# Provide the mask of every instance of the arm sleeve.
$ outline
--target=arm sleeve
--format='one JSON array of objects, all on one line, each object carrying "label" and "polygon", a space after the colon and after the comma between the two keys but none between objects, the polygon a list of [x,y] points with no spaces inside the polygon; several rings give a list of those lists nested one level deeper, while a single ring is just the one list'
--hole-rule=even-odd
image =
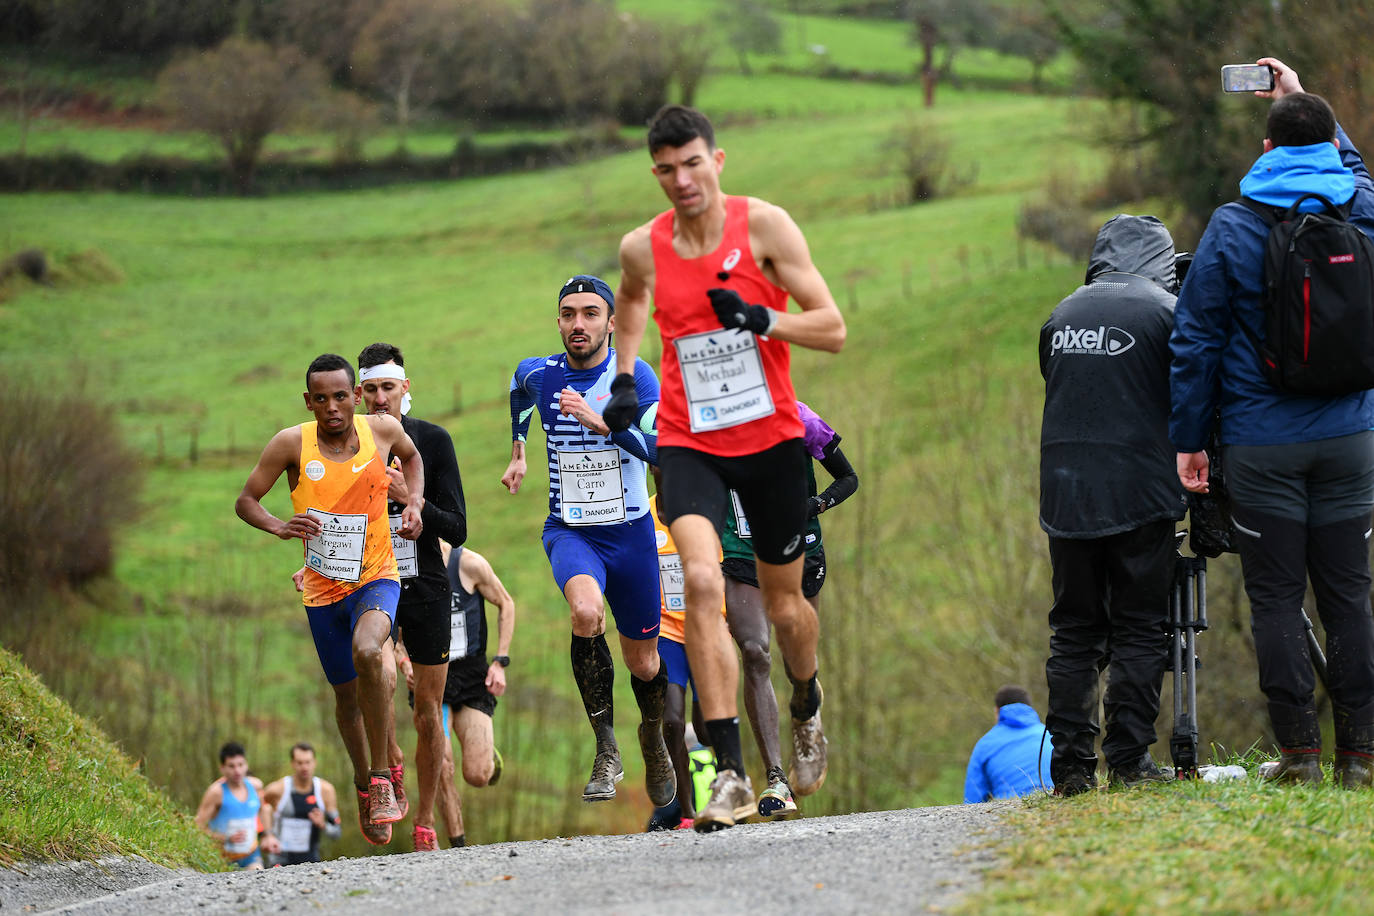
[{"label": "arm sleeve", "polygon": [[510,384],[510,401],[512,441],[526,441],[532,415],[536,408],[536,401],[542,377],[545,359],[537,357],[532,357],[521,361],[512,377]]},{"label": "arm sleeve", "polygon": [[453,547],[461,546],[465,542],[467,531],[465,504],[459,467],[450,435],[440,426],[427,431],[428,446],[426,450],[433,461],[426,461],[425,502],[421,515],[423,525],[433,530]]},{"label": "arm sleeve", "polygon": [[341,819],[337,810],[325,811],[325,825],[323,829],[323,835],[331,840],[336,840],[340,838],[341,834]]},{"label": "arm sleeve", "polygon": [[819,495],[827,510],[837,505],[855,493],[858,488],[858,475],[839,447],[838,434],[827,447],[825,454],[820,463],[835,480]]},{"label": "arm sleeve", "polygon": [[967,767],[964,794],[964,803],[969,804],[982,802],[988,799],[991,793],[987,778],[984,772],[982,755],[979,748],[976,744]]},{"label": "arm sleeve", "polygon": [[1171,359],[1170,374],[1171,413],[1169,426],[1170,438],[1176,451],[1186,453],[1201,451],[1206,445],[1217,403],[1222,356],[1233,327],[1224,250],[1220,242],[1222,215],[1226,207],[1214,214],[1203,237],[1176,304],[1170,344]]},{"label": "arm sleeve", "polygon": [[639,413],[634,424],[624,431],[611,434],[610,438],[617,445],[636,457],[653,465],[658,465],[657,450],[656,417],[660,394],[659,383],[651,368],[642,360],[637,360],[635,373],[636,391],[639,404]]}]

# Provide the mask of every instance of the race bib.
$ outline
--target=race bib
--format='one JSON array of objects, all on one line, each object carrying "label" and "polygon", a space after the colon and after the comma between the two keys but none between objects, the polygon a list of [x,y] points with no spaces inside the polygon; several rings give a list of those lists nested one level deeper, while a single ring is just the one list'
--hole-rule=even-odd
[{"label": "race bib", "polygon": [[741,329],[719,330],[682,337],[674,341],[685,390],[691,432],[698,433],[728,428],[772,415],[775,409],[763,368],[756,334]]},{"label": "race bib", "polygon": [[399,535],[398,531],[402,523],[402,515],[389,515],[389,524],[391,535],[391,540],[400,579],[418,577],[417,541],[404,538]]},{"label": "race bib", "polygon": [[658,558],[664,607],[669,611],[685,611],[685,586],[681,559],[678,553],[664,555],[660,554]]},{"label": "race bib", "polygon": [[558,464],[562,520],[569,525],[587,525],[625,522],[626,512],[619,448],[585,451],[558,451]]},{"label": "race bib", "polygon": [[279,838],[281,851],[288,853],[306,853],[310,851],[313,825],[309,818],[283,817],[280,824],[281,828]]},{"label": "race bib", "polygon": [[321,534],[306,541],[306,564],[317,573],[334,581],[359,582],[362,573],[367,521],[366,514],[351,514],[345,515],[309,508],[306,513],[317,519],[323,528]]},{"label": "race bib", "polygon": [[751,539],[751,530],[740,500],[737,491],[730,489],[731,506],[735,517],[736,525],[736,532],[739,538],[744,539]]},{"label": "race bib", "polygon": [[232,818],[228,820],[223,832],[227,839],[242,831],[245,838],[237,843],[226,839],[224,847],[225,852],[235,855],[243,855],[251,852],[257,847],[257,824],[256,817],[250,818]]},{"label": "race bib", "polygon": [[468,636],[466,626],[466,615],[462,610],[458,596],[451,593],[451,616],[449,661],[465,658],[468,654]]}]

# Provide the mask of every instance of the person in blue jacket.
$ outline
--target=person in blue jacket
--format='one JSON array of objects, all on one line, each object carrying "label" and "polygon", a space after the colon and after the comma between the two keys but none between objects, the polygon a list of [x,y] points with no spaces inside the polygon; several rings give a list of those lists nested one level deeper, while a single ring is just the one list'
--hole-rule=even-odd
[{"label": "person in blue jacket", "polygon": [[[1325,630],[1336,749],[1334,776],[1340,786],[1368,786],[1374,776],[1374,621],[1371,617],[1368,542],[1374,483],[1374,395],[1367,391],[1336,397],[1299,396],[1278,391],[1263,376],[1256,347],[1240,325],[1263,333],[1261,294],[1268,227],[1261,217],[1240,203],[1228,203],[1213,213],[1178,298],[1172,339],[1170,435],[1182,484],[1191,492],[1208,492],[1209,461],[1204,449],[1219,408],[1220,436],[1252,624],[1260,681],[1282,760],[1270,778],[1294,782],[1321,782],[1321,733],[1314,700],[1314,674],[1305,642],[1301,613],[1308,575]],[[1296,73],[1277,59],[1261,58],[1275,73],[1275,89],[1255,94],[1273,99],[1261,155],[1239,185],[1243,195],[1273,207],[1290,207],[1302,194],[1316,192],[1349,210],[1349,221],[1374,238],[1374,185],[1361,157],[1323,98],[1304,92]],[[1321,207],[1314,199],[1300,209]]]},{"label": "person in blue jacket", "polygon": [[1047,790],[1053,787],[1050,777],[1051,743],[1024,687],[1008,685],[999,689],[994,698],[998,721],[975,745],[968,764],[964,792],[964,803],[977,803],[997,798],[1013,798],[1033,793],[1043,786]]}]

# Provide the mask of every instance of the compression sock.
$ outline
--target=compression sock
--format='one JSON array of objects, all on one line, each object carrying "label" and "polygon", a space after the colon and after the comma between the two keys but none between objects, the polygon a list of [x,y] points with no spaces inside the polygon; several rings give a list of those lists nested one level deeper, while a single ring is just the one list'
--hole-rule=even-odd
[{"label": "compression sock", "polygon": [[665,666],[660,664],[659,672],[652,680],[644,680],[632,675],[631,685],[644,722],[659,722],[663,719],[666,691],[668,682]]},{"label": "compression sock", "polygon": [[598,746],[615,747],[613,723],[613,697],[614,667],[608,644],[604,636],[584,637],[573,635],[571,641],[571,660],[573,673],[589,720],[596,735]]},{"label": "compression sock", "polygon": [[465,834],[459,834],[461,835],[449,838],[450,846],[452,848],[465,847]]},{"label": "compression sock", "polygon": [[790,714],[794,720],[803,721],[810,719],[818,711],[821,701],[820,692],[816,674],[812,675],[809,679],[802,681],[795,679],[789,671],[787,675],[793,687],[793,693],[789,705]]},{"label": "compression sock", "polygon": [[711,736],[716,760],[717,770],[732,770],[742,778],[746,773],[742,762],[742,752],[738,716],[734,717],[710,720],[705,723],[706,729]]}]

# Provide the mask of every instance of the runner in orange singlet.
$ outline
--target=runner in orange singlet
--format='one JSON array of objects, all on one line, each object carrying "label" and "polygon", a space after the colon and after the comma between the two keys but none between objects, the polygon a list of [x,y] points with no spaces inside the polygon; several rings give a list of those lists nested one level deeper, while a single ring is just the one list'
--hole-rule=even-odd
[{"label": "runner in orange singlet", "polygon": [[[413,541],[421,531],[420,507],[424,480],[422,460],[398,420],[388,415],[354,415],[361,396],[351,363],[336,354],[323,354],[307,368],[305,402],[316,421],[283,429],[270,440],[237,499],[235,510],[243,520],[282,539],[299,538],[305,542],[304,602],[321,665],[336,694],[336,721],[353,764],[362,833],[377,846],[391,841],[391,824],[403,815],[395,800],[387,756],[387,737],[393,724],[392,681],[384,666],[400,589],[387,512],[388,476],[385,463],[388,452],[400,460],[409,494],[417,494],[404,508],[399,535]],[[295,514],[285,522],[268,512],[260,502],[284,471],[288,477]]]},{"label": "runner in orange singlet", "polygon": [[[732,489],[737,491],[752,533],[760,587],[792,684],[794,790],[804,793],[819,788],[826,775],[826,744],[820,718],[822,695],[817,675],[818,620],[802,593],[803,535],[809,507],[803,434],[789,373],[789,343],[837,353],[845,337],[845,323],[798,227],[784,210],[759,199],[725,196],[718,184],[726,153],[715,145],[711,123],[698,111],[674,104],[657,112],[647,137],[655,175],[673,208],[627,234],[621,244],[617,358],[619,373],[603,416],[613,431],[631,421],[636,401],[632,372],[652,301],[663,344],[662,391],[658,417],[660,465],[665,483],[662,511],[682,556],[686,587],[688,654],[719,768],[710,803],[696,817],[696,828],[705,831],[735,824],[734,812],[753,804],[752,792],[744,776],[735,698],[739,675],[731,639],[718,613],[724,592],[719,540]],[[802,311],[787,312],[789,294]]]}]

